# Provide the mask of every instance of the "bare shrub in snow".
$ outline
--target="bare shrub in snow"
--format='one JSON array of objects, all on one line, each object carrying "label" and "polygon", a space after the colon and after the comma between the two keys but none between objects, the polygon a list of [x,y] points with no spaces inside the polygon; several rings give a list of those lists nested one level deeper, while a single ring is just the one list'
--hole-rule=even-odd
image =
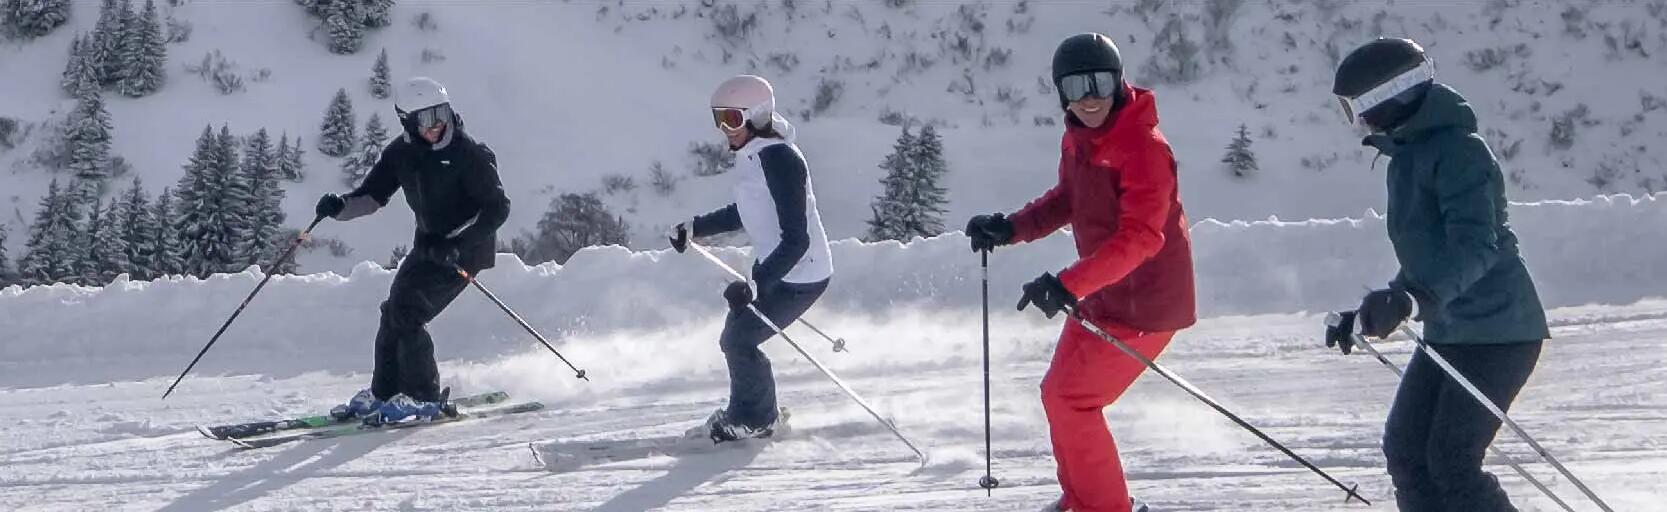
[{"label": "bare shrub in snow", "polygon": [[890,126],[902,126],[911,121],[910,116],[903,112],[894,110],[887,106],[882,109],[877,120],[882,124]]},{"label": "bare shrub in snow", "polygon": [[416,16],[412,23],[420,30],[427,32],[437,31],[439,27],[435,18],[431,11],[423,11]]},{"label": "bare shrub in snow", "polygon": [[1513,46],[1489,48],[1465,52],[1464,63],[1471,69],[1479,73],[1487,71],[1504,66],[1513,58],[1529,58],[1532,54],[1532,50],[1528,45],[1520,43]]},{"label": "bare shrub in snow", "polygon": [[1643,39],[1646,35],[1644,31],[1633,19],[1623,20],[1619,25],[1619,35],[1605,28],[1604,38],[1607,49],[1606,57],[1610,60],[1619,60],[1630,54],[1635,54],[1645,59],[1651,58],[1649,52],[1644,48]]},{"label": "bare shrub in snow", "polygon": [[[209,83],[219,92],[224,95],[245,91],[245,78],[237,72],[237,64],[223,56],[219,50],[214,50],[204,55],[201,61],[194,65],[189,63],[184,67],[188,73],[197,75]],[[270,71],[265,69],[265,74],[269,77]]]},{"label": "bare shrub in snow", "polygon": [[1640,102],[1643,112],[1649,113],[1667,106],[1667,101],[1646,91],[1640,91]]},{"label": "bare shrub in snow", "polygon": [[1560,150],[1570,149],[1574,144],[1577,133],[1577,127],[1576,123],[1586,121],[1589,116],[1590,110],[1585,104],[1581,104],[1553,119],[1549,140],[1551,147]]},{"label": "bare shrub in snow", "polygon": [[725,173],[734,167],[734,153],[728,150],[723,143],[711,142],[693,142],[688,151],[693,161],[693,175],[701,177],[714,176]]},{"label": "bare shrub in snow", "polygon": [[1208,48],[1212,53],[1223,54],[1232,51],[1232,44],[1230,30],[1237,13],[1244,4],[1244,0],[1209,0],[1204,7],[1205,40]]},{"label": "bare shrub in snow", "polygon": [[725,41],[738,46],[746,41],[758,27],[758,19],[756,11],[742,15],[736,5],[726,3],[713,11],[710,15],[715,33]]},{"label": "bare shrub in snow", "polygon": [[798,67],[800,60],[796,53],[792,52],[772,52],[767,57],[765,61],[767,65],[773,66],[783,74],[788,74]]},{"label": "bare shrub in snow", "polygon": [[1600,192],[1607,192],[1611,191],[1611,187],[1620,179],[1622,172],[1616,164],[1606,161],[1600,163],[1594,167],[1592,176],[1584,180]]},{"label": "bare shrub in snow", "polygon": [[425,48],[421,54],[421,61],[426,64],[445,61],[446,57],[440,49],[436,48]]},{"label": "bare shrub in snow", "polygon": [[634,191],[637,187],[634,178],[618,173],[613,173],[602,176],[603,192],[609,195],[615,195],[624,192],[629,192]]},{"label": "bare shrub in snow", "polygon": [[1585,27],[1587,22],[1588,8],[1574,5],[1570,5],[1559,15],[1565,24],[1564,33],[1577,39],[1584,39],[1587,34]]},{"label": "bare shrub in snow", "polygon": [[985,57],[983,66],[986,71],[1004,67],[1009,63],[1012,54],[1012,50],[1004,48],[995,48],[988,51]]},{"label": "bare shrub in snow", "polygon": [[1171,16],[1155,37],[1153,45],[1153,54],[1147,61],[1143,69],[1145,78],[1153,83],[1186,84],[1196,80],[1202,75],[1202,68],[1199,60],[1200,46],[1187,36],[1186,26],[1179,16]]},{"label": "bare shrub in snow", "polygon": [[675,191],[679,178],[666,170],[660,161],[656,160],[650,164],[650,184],[655,193],[662,197],[666,197],[670,195]]},{"label": "bare shrub in snow", "polygon": [[0,116],[0,148],[9,149],[14,149],[19,141],[20,122],[14,118]]},{"label": "bare shrub in snow", "polygon": [[822,114],[835,104],[842,97],[844,90],[844,83],[836,79],[829,79],[825,77],[819,81],[816,94],[812,103],[811,112],[817,115]]},{"label": "bare shrub in snow", "polygon": [[1486,132],[1490,147],[1494,150],[1497,156],[1503,161],[1511,161],[1519,154],[1523,143],[1523,139],[1512,139],[1505,131],[1495,128],[1488,128]]},{"label": "bare shrub in snow", "polygon": [[883,0],[883,4],[888,7],[895,9],[900,9],[905,7],[912,2],[909,0]]},{"label": "bare shrub in snow", "polygon": [[165,40],[169,43],[181,43],[188,42],[192,34],[194,26],[190,21],[176,19],[170,15],[166,21],[167,32]]}]

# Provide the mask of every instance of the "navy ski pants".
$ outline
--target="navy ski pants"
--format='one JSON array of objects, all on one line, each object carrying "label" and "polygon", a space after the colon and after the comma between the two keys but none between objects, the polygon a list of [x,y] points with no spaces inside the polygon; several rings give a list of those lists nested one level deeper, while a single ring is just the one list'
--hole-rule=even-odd
[{"label": "navy ski pants", "polygon": [[[720,339],[720,345],[728,365],[731,392],[726,415],[733,423],[754,427],[761,427],[773,423],[778,413],[774,380],[770,362],[760,346],[776,334],[749,309],[742,308],[729,311]],[[827,288],[828,280],[806,284],[781,282],[760,288],[754,305],[777,326],[785,329],[809,309]]]},{"label": "navy ski pants", "polygon": [[439,378],[432,339],[425,327],[460,294],[468,282],[453,270],[418,258],[406,258],[398,268],[387,300],[382,303],[380,325],[375,341],[375,363],[371,389],[376,398],[384,401],[402,393],[418,401],[437,401],[439,397]]},{"label": "navy ski pants", "polygon": [[[1383,448],[1396,493],[1398,507],[1401,512],[1517,512],[1494,476],[1481,468],[1484,456],[1502,423],[1420,349],[1408,365],[1386,423]],[[1507,411],[1537,364],[1544,342],[1474,345],[1431,345],[1500,408]]]}]

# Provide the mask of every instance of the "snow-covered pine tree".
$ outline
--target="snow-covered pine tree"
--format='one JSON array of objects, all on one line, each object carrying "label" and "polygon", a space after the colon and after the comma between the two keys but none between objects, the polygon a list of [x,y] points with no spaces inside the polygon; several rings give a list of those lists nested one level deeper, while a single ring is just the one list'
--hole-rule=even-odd
[{"label": "snow-covered pine tree", "polygon": [[0,288],[4,288],[14,283],[14,277],[10,270],[10,263],[7,256],[6,246],[8,231],[5,225],[0,224]]},{"label": "snow-covered pine tree", "polygon": [[27,252],[19,264],[19,281],[27,285],[48,284],[74,278],[76,274],[76,264],[79,260],[76,253],[76,225],[80,218],[79,210],[71,194],[61,191],[56,179],[50,183],[47,194],[41,198],[34,220],[30,227],[25,247]]},{"label": "snow-covered pine tree", "polygon": [[240,211],[233,201],[248,201],[246,192],[240,194],[230,182],[235,178],[235,150],[227,150],[235,146],[227,128],[222,128],[222,137],[216,138],[210,126],[205,128],[197,143],[197,148],[185,167],[186,173],[178,183],[178,209],[173,219],[179,233],[184,273],[201,277],[234,269],[241,238],[239,229]]},{"label": "snow-covered pine tree", "polygon": [[281,249],[277,249],[285,217],[282,207],[285,192],[280,182],[281,178],[277,155],[272,147],[267,131],[263,128],[251,137],[245,148],[241,181],[248,183],[252,207],[249,212],[249,228],[244,241],[245,264],[270,265]]},{"label": "snow-covered pine tree", "polygon": [[101,92],[90,83],[86,83],[78,93],[77,106],[70,116],[65,128],[64,140],[69,151],[68,169],[76,176],[73,193],[84,203],[100,195],[103,187],[110,175],[110,151],[112,124],[110,117],[104,106]]},{"label": "snow-covered pine tree", "polygon": [[11,37],[29,39],[46,35],[54,29],[66,23],[71,15],[70,0],[4,0],[0,5],[0,33],[10,34]]},{"label": "snow-covered pine tree", "polygon": [[101,200],[95,200],[89,211],[88,220],[82,231],[82,241],[79,247],[83,250],[79,264],[80,284],[91,286],[102,286],[109,283],[118,275],[126,272],[127,265],[125,241],[120,237],[118,217],[114,207],[105,208]]},{"label": "snow-covered pine tree", "polygon": [[351,100],[344,88],[338,90],[329,107],[321,124],[319,141],[317,148],[324,155],[335,157],[345,157],[355,148],[356,134],[356,121]]},{"label": "snow-covered pine tree", "polygon": [[948,170],[943,158],[941,139],[932,126],[925,126],[917,137],[905,127],[894,146],[894,151],[878,166],[888,172],[881,180],[882,192],[870,205],[873,216],[869,222],[868,239],[872,241],[885,240],[906,241],[918,236],[925,237],[935,236],[944,232],[943,217],[947,191],[939,184]]},{"label": "snow-covered pine tree", "polygon": [[100,9],[100,16],[91,35],[92,48],[89,54],[95,70],[98,83],[101,87],[113,83],[119,76],[119,55],[121,38],[123,31],[121,4],[114,0],[104,0]]},{"label": "snow-covered pine tree", "polygon": [[390,25],[392,20],[391,10],[396,0],[364,0],[363,13],[363,22],[367,27],[374,28],[381,28]]},{"label": "snow-covered pine tree", "polygon": [[1259,167],[1254,154],[1251,149],[1252,142],[1246,125],[1241,124],[1235,137],[1226,148],[1226,153],[1221,161],[1226,164],[1228,169],[1236,177],[1246,177],[1258,170]]},{"label": "snow-covered pine tree", "polygon": [[158,196],[152,208],[152,216],[156,219],[154,240],[156,244],[153,256],[153,278],[171,275],[180,275],[184,273],[183,249],[179,231],[173,220],[176,211],[176,195],[172,189],[166,188]]},{"label": "snow-covered pine tree", "polygon": [[117,90],[128,97],[142,97],[160,90],[165,81],[166,47],[154,0],[146,0],[142,13],[129,25],[124,41],[121,59],[124,72],[117,84]]},{"label": "snow-covered pine tree", "polygon": [[281,139],[277,150],[279,174],[282,179],[295,182],[301,182],[304,178],[304,163],[303,158],[304,148],[299,136],[292,145],[289,141],[286,132]]},{"label": "snow-covered pine tree", "polygon": [[157,269],[157,251],[160,226],[151,205],[151,201],[142,184],[142,180],[136,177],[130,188],[121,195],[116,205],[117,216],[120,220],[120,236],[125,244],[127,269],[134,280],[151,280],[160,275]]},{"label": "snow-covered pine tree", "polygon": [[391,96],[392,90],[389,65],[388,64],[388,55],[385,48],[383,48],[373,66],[372,74],[368,81],[369,89],[372,96],[378,99],[386,99]]},{"label": "snow-covered pine tree", "polygon": [[381,121],[379,115],[373,113],[368,122],[358,150],[344,159],[342,168],[345,182],[348,187],[354,187],[358,185],[369,171],[378,161],[382,152],[388,141],[388,134]]},{"label": "snow-covered pine tree", "polygon": [[243,147],[238,138],[232,135],[228,126],[223,125],[216,140],[217,149],[220,153],[222,166],[219,171],[223,185],[221,201],[226,214],[223,229],[232,247],[231,259],[220,272],[236,272],[246,268],[250,256],[244,252],[249,246],[248,242],[261,204],[254,194],[252,176],[243,172],[241,155]]},{"label": "snow-covered pine tree", "polygon": [[90,78],[91,67],[85,61],[86,48],[90,47],[83,42],[86,37],[78,34],[72,41],[70,53],[60,79],[60,88],[73,98],[81,88],[81,84]]},{"label": "snow-covered pine tree", "polygon": [[323,20],[330,38],[329,50],[333,53],[346,55],[356,53],[361,46],[365,33],[365,15],[363,11],[364,6],[358,1],[333,1],[330,6],[327,14]]}]

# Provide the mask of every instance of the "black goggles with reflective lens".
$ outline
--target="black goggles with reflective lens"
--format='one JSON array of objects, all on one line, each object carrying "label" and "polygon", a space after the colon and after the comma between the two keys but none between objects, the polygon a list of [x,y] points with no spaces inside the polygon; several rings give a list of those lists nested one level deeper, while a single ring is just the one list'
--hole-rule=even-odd
[{"label": "black goggles with reflective lens", "polygon": [[420,131],[426,131],[438,125],[449,123],[454,116],[448,102],[435,106],[421,109],[414,112],[398,111],[403,122],[412,123]]},{"label": "black goggles with reflective lens", "polygon": [[1115,72],[1109,71],[1095,71],[1064,76],[1059,81],[1059,89],[1062,96],[1067,102],[1075,102],[1091,96],[1097,98],[1107,98],[1115,96],[1117,85],[1117,76]]}]

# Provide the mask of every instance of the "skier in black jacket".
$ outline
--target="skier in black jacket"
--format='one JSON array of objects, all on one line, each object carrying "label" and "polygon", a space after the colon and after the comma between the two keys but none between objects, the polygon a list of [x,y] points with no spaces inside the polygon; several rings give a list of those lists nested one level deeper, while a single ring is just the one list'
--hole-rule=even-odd
[{"label": "skier in black jacket", "polygon": [[318,201],[316,215],[345,221],[371,214],[386,205],[395,192],[402,189],[417,223],[412,251],[399,267],[387,300],[381,304],[381,320],[375,343],[375,365],[371,386],[331,412],[339,418],[358,417],[372,423],[432,419],[440,414],[442,405],[432,338],[424,327],[468,286],[459,269],[472,275],[494,265],[497,230],[509,216],[510,202],[503,189],[494,152],[465,133],[460,117],[452,110],[445,88],[431,79],[420,77],[407,81],[396,92],[396,112],[405,133],[388,144],[361,184],[347,195],[327,194]]}]

